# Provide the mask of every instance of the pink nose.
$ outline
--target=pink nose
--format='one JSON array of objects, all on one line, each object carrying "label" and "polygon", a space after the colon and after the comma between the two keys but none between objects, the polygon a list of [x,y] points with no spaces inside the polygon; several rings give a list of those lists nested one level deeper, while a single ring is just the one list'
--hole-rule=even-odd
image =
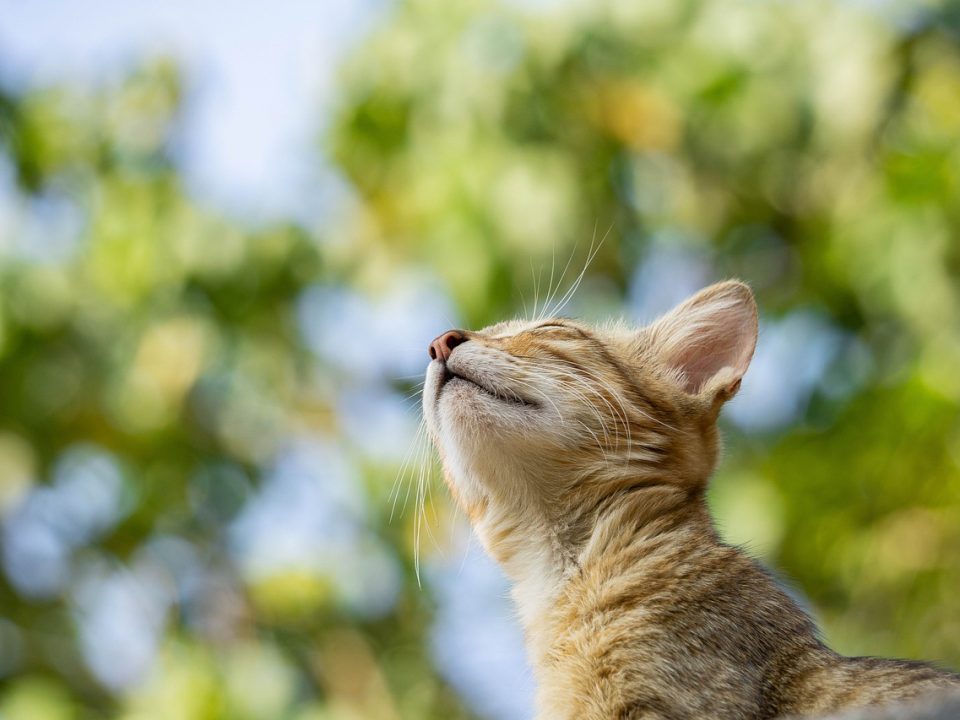
[{"label": "pink nose", "polygon": [[468,338],[461,332],[457,330],[450,330],[435,338],[431,343],[428,350],[430,358],[434,360],[440,359],[445,362],[448,360],[454,348],[459,345],[467,341]]}]

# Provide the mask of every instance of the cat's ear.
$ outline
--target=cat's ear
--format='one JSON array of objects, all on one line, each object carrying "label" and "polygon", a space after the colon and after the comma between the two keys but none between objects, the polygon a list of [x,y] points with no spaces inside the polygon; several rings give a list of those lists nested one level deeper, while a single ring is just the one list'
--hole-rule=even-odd
[{"label": "cat's ear", "polygon": [[663,316],[647,329],[653,350],[671,374],[677,378],[688,393],[700,395],[709,393],[715,400],[727,401],[737,392],[754,352],[758,331],[757,307],[752,293],[748,286],[738,281],[727,281],[707,287]]}]

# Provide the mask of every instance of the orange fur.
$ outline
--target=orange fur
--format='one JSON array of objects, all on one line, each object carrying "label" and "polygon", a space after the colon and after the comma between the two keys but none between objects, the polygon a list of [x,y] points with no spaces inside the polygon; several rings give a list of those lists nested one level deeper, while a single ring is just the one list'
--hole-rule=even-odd
[{"label": "orange fur", "polygon": [[723,403],[735,394],[751,358],[757,338],[757,313],[752,294],[741,282],[712,285],[647,328],[636,329],[617,325],[594,329],[566,319],[503,323],[472,334],[428,369],[423,404],[430,434],[441,452],[447,482],[489,552],[513,579],[513,590],[539,686],[539,719],[715,718],[754,719],[816,714],[897,701],[960,686],[957,676],[917,663],[839,656],[822,644],[811,621],[753,559],[719,541],[703,497],[720,449],[716,421]]}]

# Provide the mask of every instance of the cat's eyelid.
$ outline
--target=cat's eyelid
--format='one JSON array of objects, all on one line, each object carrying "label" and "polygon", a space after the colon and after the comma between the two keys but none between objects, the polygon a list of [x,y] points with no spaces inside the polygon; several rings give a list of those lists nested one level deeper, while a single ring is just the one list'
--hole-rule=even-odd
[{"label": "cat's eyelid", "polygon": [[558,328],[583,337],[587,337],[587,333],[582,329],[576,325],[557,322],[551,322],[536,326],[531,330],[537,330],[545,328]]},{"label": "cat's eyelid", "polygon": [[501,332],[488,336],[493,340],[500,340],[516,336],[525,332],[533,332],[541,329],[554,328],[564,329],[575,332],[582,333],[580,329],[575,326],[559,322],[548,322],[542,324],[512,332]]}]

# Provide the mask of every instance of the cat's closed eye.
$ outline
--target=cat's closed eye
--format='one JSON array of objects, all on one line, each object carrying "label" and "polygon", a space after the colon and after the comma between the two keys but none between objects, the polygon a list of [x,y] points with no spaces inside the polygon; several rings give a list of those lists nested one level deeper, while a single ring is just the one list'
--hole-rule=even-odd
[{"label": "cat's closed eye", "polygon": [[545,323],[532,328],[528,332],[537,335],[542,335],[561,338],[566,337],[578,338],[583,337],[584,333],[576,327],[559,323]]}]

